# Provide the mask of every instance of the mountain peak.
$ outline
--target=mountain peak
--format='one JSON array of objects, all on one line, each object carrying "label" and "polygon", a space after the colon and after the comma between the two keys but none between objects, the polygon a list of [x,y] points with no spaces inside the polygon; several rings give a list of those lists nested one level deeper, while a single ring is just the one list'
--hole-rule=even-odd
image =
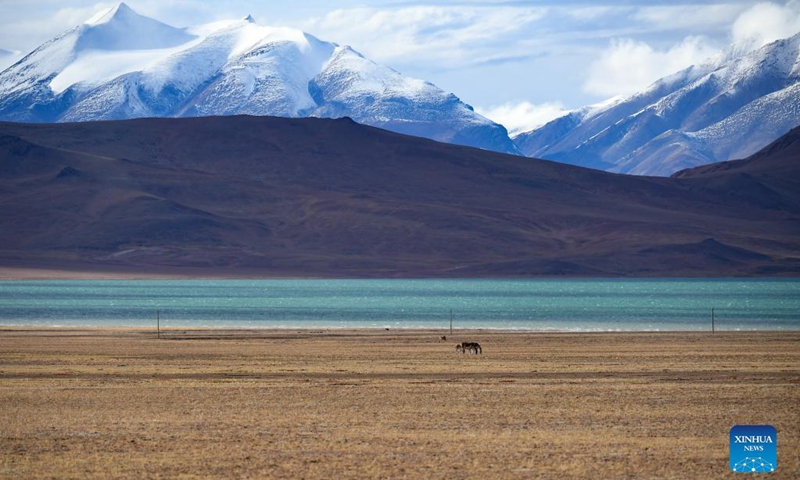
[{"label": "mountain peak", "polygon": [[142,50],[173,47],[187,42],[195,38],[183,29],[175,28],[153,19],[139,14],[129,7],[126,3],[122,2],[116,6],[100,12],[86,22],[80,38],[76,46],[78,50]]},{"label": "mountain peak", "polygon": [[257,23],[254,17],[253,16],[248,14],[243,20],[244,21],[248,23],[253,23],[253,24]]},{"label": "mountain peak", "polygon": [[85,24],[93,26],[105,24],[117,20],[124,20],[127,18],[134,16],[140,16],[125,3],[121,2],[117,6],[109,8],[98,13],[85,22]]}]

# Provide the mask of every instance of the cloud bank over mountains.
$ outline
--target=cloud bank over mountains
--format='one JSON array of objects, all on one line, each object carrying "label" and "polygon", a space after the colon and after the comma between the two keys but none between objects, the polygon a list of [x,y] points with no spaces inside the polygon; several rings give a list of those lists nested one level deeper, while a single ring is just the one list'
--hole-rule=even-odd
[{"label": "cloud bank over mountains", "polygon": [[697,64],[719,53],[719,49],[709,45],[708,40],[702,37],[688,37],[681,42],[663,51],[655,49],[647,43],[630,39],[615,39],[596,61],[591,63],[588,70],[588,77],[583,86],[585,91],[602,96],[630,95],[645,88],[654,81],[658,79],[681,70],[691,65]]},{"label": "cloud bank over mountains", "polygon": [[545,124],[550,121],[563,115],[568,111],[561,102],[549,102],[541,104],[533,104],[526,101],[518,103],[510,102],[487,109],[481,108],[475,109],[478,113],[503,125],[508,129],[510,135],[520,133]]},{"label": "cloud bank over mountains", "polygon": [[800,31],[800,1],[793,0],[783,5],[771,2],[758,3],[740,15],[734,23],[732,29],[732,39],[734,43],[749,43],[750,48],[755,49],[777,40],[789,37]]},{"label": "cloud bank over mountains", "polygon": [[[608,96],[632,94],[645,88],[658,79],[704,61],[722,52],[727,45],[717,43],[705,36],[691,35],[666,48],[657,48],[644,41],[637,41],[631,38],[613,38],[610,44],[589,67],[587,80],[582,88],[589,93]],[[758,3],[738,15],[731,25],[729,34],[730,42],[745,50],[754,50],[776,40],[789,37],[800,31],[800,2],[794,0],[783,5],[771,2]],[[712,10],[687,6],[678,18],[671,16],[679,12],[665,10],[662,15],[656,15],[656,11],[651,11],[647,18],[656,24],[669,21],[687,22],[714,21],[713,13],[724,14],[724,10],[712,6]]]}]

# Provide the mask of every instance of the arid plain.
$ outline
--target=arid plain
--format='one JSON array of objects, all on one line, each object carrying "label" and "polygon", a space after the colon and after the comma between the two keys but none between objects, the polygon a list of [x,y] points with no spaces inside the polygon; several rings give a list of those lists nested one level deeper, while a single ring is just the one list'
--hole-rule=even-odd
[{"label": "arid plain", "polygon": [[[406,331],[169,331],[159,340],[152,331],[100,329],[4,329],[0,330],[0,478],[451,478],[728,478],[728,432],[735,424],[770,424],[778,428],[778,470],[768,478],[799,478],[800,470],[800,333],[668,333],[572,334]],[[480,341],[484,355],[460,355],[453,348],[460,341]]]}]

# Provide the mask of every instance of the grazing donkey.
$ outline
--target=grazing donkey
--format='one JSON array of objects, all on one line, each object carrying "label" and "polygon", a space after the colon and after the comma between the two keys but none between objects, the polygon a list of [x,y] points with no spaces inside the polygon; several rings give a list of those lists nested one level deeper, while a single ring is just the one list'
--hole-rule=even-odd
[{"label": "grazing donkey", "polygon": [[476,354],[482,354],[482,349],[479,343],[475,342],[463,342],[456,346],[456,351],[464,354],[470,352]]}]

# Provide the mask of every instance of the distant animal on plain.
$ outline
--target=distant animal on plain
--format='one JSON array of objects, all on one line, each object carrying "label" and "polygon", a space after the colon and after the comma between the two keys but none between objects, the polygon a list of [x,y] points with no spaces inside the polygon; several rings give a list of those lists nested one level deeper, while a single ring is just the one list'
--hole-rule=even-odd
[{"label": "distant animal on plain", "polygon": [[444,335],[440,337],[440,341],[445,341],[447,340],[446,335],[445,337]]},{"label": "distant animal on plain", "polygon": [[463,354],[467,353],[482,354],[482,348],[479,343],[475,342],[462,342],[456,346],[456,351]]}]

